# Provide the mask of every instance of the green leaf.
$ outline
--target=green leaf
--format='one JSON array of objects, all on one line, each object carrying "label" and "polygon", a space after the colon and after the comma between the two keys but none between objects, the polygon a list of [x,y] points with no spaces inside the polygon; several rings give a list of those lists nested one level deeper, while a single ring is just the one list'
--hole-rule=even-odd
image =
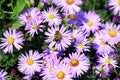
[{"label": "green leaf", "polygon": [[30,0],[25,0],[26,5],[30,8]]},{"label": "green leaf", "polygon": [[15,29],[19,29],[21,25],[20,24],[19,20],[17,20],[17,21],[13,23],[12,28]]},{"label": "green leaf", "polygon": [[25,4],[24,0],[20,0],[20,2],[19,0],[13,10],[13,15],[11,15],[17,17],[19,14],[24,8],[26,3]]}]

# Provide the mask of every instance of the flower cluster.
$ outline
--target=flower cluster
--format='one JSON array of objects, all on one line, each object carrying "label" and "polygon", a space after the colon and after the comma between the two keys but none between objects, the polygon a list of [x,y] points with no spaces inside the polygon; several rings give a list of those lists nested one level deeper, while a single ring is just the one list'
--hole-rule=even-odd
[{"label": "flower cluster", "polygon": [[[45,5],[40,11],[37,7],[33,7],[29,9],[25,10],[24,10],[19,14],[18,18],[22,27],[23,30],[10,28],[3,33],[4,38],[0,38],[0,49],[5,53],[11,53],[12,56],[16,50],[21,52],[20,56],[18,58],[17,67],[19,72],[23,74],[23,79],[28,80],[34,80],[38,79],[47,80],[73,80],[76,78],[81,77],[87,74],[88,76],[92,69],[95,74],[93,74],[103,78],[109,77],[114,72],[115,69],[119,67],[118,63],[116,59],[117,53],[116,46],[120,41],[120,26],[119,24],[115,24],[112,22],[102,22],[102,18],[95,11],[91,10],[87,12],[82,11],[80,7],[79,6],[83,4],[83,0],[50,0],[52,1],[46,0],[41,1]],[[24,34],[27,34],[27,36],[31,36],[33,38],[37,38],[37,42],[38,41],[42,43],[45,43],[45,45],[37,46],[38,47],[42,47],[38,49],[39,48],[28,49],[25,51],[23,51],[26,46],[25,43],[27,43],[26,35]],[[120,4],[120,0],[109,0],[108,6],[113,6],[109,9],[113,9],[113,12],[116,16],[116,14],[120,15],[120,7],[119,9]],[[6,71],[2,70],[0,72],[0,80],[2,79],[3,80],[9,76]],[[36,46],[35,41],[30,43],[33,45]],[[42,37],[38,37],[36,36],[39,36],[42,35]],[[86,77],[82,79],[85,79],[89,77]]]}]

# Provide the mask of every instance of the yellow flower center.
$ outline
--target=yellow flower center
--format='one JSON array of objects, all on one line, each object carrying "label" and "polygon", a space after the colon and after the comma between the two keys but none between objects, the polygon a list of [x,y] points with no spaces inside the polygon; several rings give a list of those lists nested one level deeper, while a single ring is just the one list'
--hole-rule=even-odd
[{"label": "yellow flower center", "polygon": [[34,62],[35,61],[31,58],[28,58],[26,62],[30,67]]},{"label": "yellow flower center", "polygon": [[104,46],[106,45],[106,43],[102,41],[99,43]]},{"label": "yellow flower center", "polygon": [[82,43],[80,43],[79,46],[80,48],[84,48],[84,44]]},{"label": "yellow flower center", "polygon": [[9,37],[7,40],[8,45],[9,44],[13,44],[15,39],[13,37]]},{"label": "yellow flower center", "polygon": [[55,18],[54,14],[49,14],[49,16],[47,16],[51,19],[54,19]]},{"label": "yellow flower center", "polygon": [[114,30],[110,30],[112,31],[109,31],[109,36],[111,37],[115,37],[117,34],[118,33]]},{"label": "yellow flower center", "polygon": [[79,61],[77,59],[73,59],[70,61],[70,65],[74,67],[79,65]]},{"label": "yellow flower center", "polygon": [[118,4],[120,7],[120,0],[118,0]]},{"label": "yellow flower center", "polygon": [[70,18],[71,20],[75,20],[76,19],[76,15],[74,14],[70,14]]},{"label": "yellow flower center", "polygon": [[56,50],[53,46],[51,49],[54,53]]},{"label": "yellow flower center", "polygon": [[55,66],[51,66],[49,70],[49,72],[53,71],[54,67]]},{"label": "yellow flower center", "polygon": [[106,58],[105,61],[106,63],[110,64],[111,63],[111,59],[110,58]]},{"label": "yellow flower center", "polygon": [[66,74],[62,71],[61,71],[57,73],[57,78],[60,80],[64,79],[65,75]]},{"label": "yellow flower center", "polygon": [[54,35],[54,40],[56,41],[60,41],[62,38],[62,34],[58,31],[56,31]]},{"label": "yellow flower center", "polygon": [[74,0],[66,0],[66,3],[70,5],[74,3]]},{"label": "yellow flower center", "polygon": [[33,24],[32,27],[33,29],[37,29],[37,25],[35,24]]},{"label": "yellow flower center", "polygon": [[92,27],[93,23],[91,20],[87,22],[87,25],[90,27]]}]

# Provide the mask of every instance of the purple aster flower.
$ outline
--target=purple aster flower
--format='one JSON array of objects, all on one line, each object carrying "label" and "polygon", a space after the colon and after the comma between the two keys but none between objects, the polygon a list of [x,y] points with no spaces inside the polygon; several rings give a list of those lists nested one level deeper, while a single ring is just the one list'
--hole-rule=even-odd
[{"label": "purple aster flower", "polygon": [[113,10],[113,12],[116,16],[118,14],[120,17],[120,0],[109,0],[109,1],[108,5],[112,7],[109,9]]},{"label": "purple aster flower", "polygon": [[99,30],[100,27],[98,26],[101,26],[101,21],[100,23],[101,19],[100,16],[98,14],[97,15],[95,11],[90,11],[87,13],[85,13],[85,17],[87,20],[87,22],[83,22],[84,25],[81,27],[86,30],[86,32],[90,34],[90,32],[94,33],[95,31]]},{"label": "purple aster flower", "polygon": [[69,39],[70,33],[69,31],[66,31],[66,27],[62,26],[61,28],[59,27],[54,27],[48,28],[48,32],[45,32],[46,37],[47,35],[47,40],[46,38],[45,42],[50,43],[49,46],[49,48],[55,47],[55,49],[59,50],[61,50],[59,51],[64,50],[68,47],[69,47],[70,43],[71,45],[71,40]]},{"label": "purple aster flower", "polygon": [[28,23],[29,22],[30,22],[35,19],[40,20],[41,20],[41,18],[40,11],[36,8],[30,8],[30,9],[26,11],[27,10],[23,10],[19,16],[18,18],[19,18],[21,25],[24,25]]},{"label": "purple aster flower", "polygon": [[18,70],[24,74],[29,75],[31,75],[35,73],[35,72],[39,72],[41,70],[42,62],[41,60],[40,60],[42,56],[38,53],[38,51],[29,50],[29,53],[21,54],[21,55],[19,59],[18,66]]},{"label": "purple aster flower", "polygon": [[82,0],[58,0],[58,6],[62,7],[62,9],[60,10],[62,10],[68,14],[74,14],[76,12],[80,11],[80,7],[79,6],[77,6],[82,4]]},{"label": "purple aster flower", "polygon": [[114,47],[116,43],[117,44],[120,40],[120,25],[116,26],[115,24],[111,23],[107,23],[109,22],[105,23],[103,26],[106,28],[102,30],[103,35],[100,36],[102,36],[102,40],[105,42],[106,42],[112,46]]},{"label": "purple aster flower", "polygon": [[69,15],[70,19],[68,19],[68,23],[71,25],[74,25],[72,24],[79,26],[83,26],[83,21],[87,21],[87,20],[82,12],[78,11],[80,12],[76,12],[75,14],[71,14]]},{"label": "purple aster flower", "polygon": [[13,51],[13,44],[14,46],[17,50],[19,50],[23,47],[20,45],[23,45],[23,41],[24,41],[22,32],[18,31],[14,29],[8,29],[10,30],[5,32],[2,34],[6,37],[4,38],[0,38],[2,43],[0,45],[0,49],[4,49],[4,52],[7,53],[7,52],[12,53]]},{"label": "purple aster flower", "polygon": [[7,72],[3,70],[0,70],[0,80],[7,80],[5,79],[7,76]]},{"label": "purple aster flower", "polygon": [[59,26],[61,23],[61,19],[59,13],[58,15],[58,10],[51,8],[47,9],[49,10],[44,10],[42,13],[43,19],[44,17],[44,22],[48,22],[48,24],[50,27],[54,25],[55,26]]},{"label": "purple aster flower", "polygon": [[40,21],[39,19],[39,21],[35,19],[36,20],[34,20],[30,22],[26,25],[25,30],[27,30],[29,34],[33,37],[35,33],[38,34],[38,31],[42,31],[43,25],[41,25],[42,20]]},{"label": "purple aster flower", "polygon": [[67,64],[60,62],[59,64],[54,66],[53,70],[51,72],[48,80],[73,80],[72,77],[72,73],[71,75],[72,72],[70,66]]},{"label": "purple aster flower", "polygon": [[90,42],[85,38],[82,40],[78,40],[80,39],[76,40],[74,47],[75,46],[77,52],[82,53],[80,52],[86,51],[84,52],[88,51],[89,53],[90,49],[89,51],[90,47]]},{"label": "purple aster flower", "polygon": [[101,34],[102,35],[104,35],[100,32],[97,33],[97,32],[93,35],[95,35],[94,39],[92,43],[93,43],[92,47],[96,50],[98,51],[95,53],[104,54],[102,53],[109,54],[115,50],[113,49],[112,48],[112,47],[102,40]]},{"label": "purple aster flower", "polygon": [[117,61],[115,60],[115,56],[113,55],[106,54],[102,54],[102,56],[99,56],[98,61],[99,64],[104,66],[109,69],[109,65],[111,64],[114,68],[119,67],[117,65]]},{"label": "purple aster flower", "polygon": [[41,75],[43,76],[43,80],[49,80],[51,72],[53,71],[54,67],[55,66],[59,64],[60,60],[55,57],[54,58],[50,58],[46,59],[46,63],[47,64],[43,65]]},{"label": "purple aster flower", "polygon": [[[69,37],[73,41],[76,41],[78,38],[79,40],[83,40],[84,37],[85,37],[85,33],[83,31],[81,31],[81,29],[73,29],[71,30],[71,35]],[[84,37],[83,37],[84,36]]]},{"label": "purple aster flower", "polygon": [[66,63],[71,67],[72,75],[74,78],[82,75],[83,74],[85,73],[83,72],[87,72],[89,68],[90,64],[89,63],[89,58],[88,60],[87,56],[85,56],[83,52],[82,54],[76,52],[76,53],[69,54],[69,58],[64,58],[62,62],[65,63]]}]

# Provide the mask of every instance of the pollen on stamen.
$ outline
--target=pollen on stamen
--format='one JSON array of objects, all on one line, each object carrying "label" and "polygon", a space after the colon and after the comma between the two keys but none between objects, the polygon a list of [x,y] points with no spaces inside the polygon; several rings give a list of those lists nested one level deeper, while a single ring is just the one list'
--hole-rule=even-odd
[{"label": "pollen on stamen", "polygon": [[7,40],[8,45],[9,44],[13,44],[15,39],[13,37],[9,37]]},{"label": "pollen on stamen", "polygon": [[51,19],[54,19],[55,18],[54,14],[49,14],[49,16],[47,16]]},{"label": "pollen on stamen", "polygon": [[87,22],[87,25],[90,27],[92,27],[93,23],[91,20]]},{"label": "pollen on stamen", "polygon": [[57,78],[60,80],[64,79],[65,75],[66,74],[62,71],[61,71],[57,73]]},{"label": "pollen on stamen", "polygon": [[66,3],[70,5],[74,3],[74,0],[66,0]]}]

